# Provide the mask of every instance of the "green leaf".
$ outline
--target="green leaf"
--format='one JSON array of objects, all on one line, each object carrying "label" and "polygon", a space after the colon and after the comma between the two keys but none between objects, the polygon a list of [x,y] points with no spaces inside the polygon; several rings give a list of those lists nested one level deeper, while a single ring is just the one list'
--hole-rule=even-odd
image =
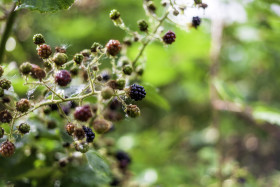
[{"label": "green leaf", "polygon": [[280,125],[280,111],[274,108],[269,107],[265,106],[256,106],[258,107],[254,107],[253,110],[252,114],[255,119],[257,120],[266,121],[272,124]]},{"label": "green leaf", "polygon": [[33,10],[37,10],[41,12],[52,12],[64,9],[68,9],[74,2],[74,0],[21,0],[21,4],[16,8],[20,9],[25,8]]},{"label": "green leaf", "polygon": [[37,168],[29,171],[23,174],[19,175],[16,177],[15,177],[16,179],[27,178],[41,178],[51,174],[52,173],[54,168],[50,167],[45,167],[47,168]]},{"label": "green leaf", "polygon": [[167,100],[159,94],[156,88],[150,84],[147,83],[143,84],[143,85],[147,94],[145,100],[165,110],[169,110],[170,108],[170,106]]},{"label": "green leaf", "polygon": [[105,161],[96,151],[92,150],[90,150],[85,154],[87,158],[89,166],[93,172],[101,178],[105,180],[108,180],[110,175],[110,169],[108,165]]}]

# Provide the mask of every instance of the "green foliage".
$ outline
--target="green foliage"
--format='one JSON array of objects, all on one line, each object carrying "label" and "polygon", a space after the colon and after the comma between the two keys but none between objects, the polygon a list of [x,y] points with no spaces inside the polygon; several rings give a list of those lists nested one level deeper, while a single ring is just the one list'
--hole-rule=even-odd
[{"label": "green foliage", "polygon": [[41,12],[52,12],[64,9],[68,9],[74,2],[74,0],[38,0],[19,0],[20,3],[18,7],[19,9],[26,8],[32,10],[37,10]]}]

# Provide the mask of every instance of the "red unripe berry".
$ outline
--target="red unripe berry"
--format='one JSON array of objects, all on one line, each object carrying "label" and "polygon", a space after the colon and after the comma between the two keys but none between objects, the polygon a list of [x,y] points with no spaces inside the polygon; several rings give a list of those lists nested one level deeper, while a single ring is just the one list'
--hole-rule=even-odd
[{"label": "red unripe berry", "polygon": [[55,82],[60,86],[64,86],[68,85],[71,81],[71,76],[70,72],[69,72],[66,70],[62,70],[58,72],[57,72],[55,76]]}]

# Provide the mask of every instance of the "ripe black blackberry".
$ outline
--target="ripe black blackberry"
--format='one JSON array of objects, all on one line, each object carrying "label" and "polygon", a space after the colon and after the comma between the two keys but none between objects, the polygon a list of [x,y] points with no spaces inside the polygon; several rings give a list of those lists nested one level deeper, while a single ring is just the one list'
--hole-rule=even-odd
[{"label": "ripe black blackberry", "polygon": [[27,112],[31,106],[29,100],[25,99],[22,99],[16,103],[16,107],[17,111],[21,112],[22,113]]},{"label": "ripe black blackberry", "polygon": [[4,110],[0,112],[0,122],[5,123],[10,123],[13,118],[11,113],[9,111],[5,110]]},{"label": "ripe black blackberry", "polygon": [[119,53],[121,49],[121,45],[119,41],[117,40],[110,40],[106,45],[107,53],[113,56],[115,56]]},{"label": "ripe black blackberry", "polygon": [[89,142],[93,142],[94,138],[95,138],[95,134],[92,130],[91,128],[84,126],[83,125],[83,129],[85,133],[86,136],[86,140],[89,144]]},{"label": "ripe black blackberry", "polygon": [[0,79],[0,86],[3,90],[4,89],[8,90],[11,86],[11,81],[10,81],[6,79],[2,79],[1,81]]},{"label": "ripe black blackberry", "polygon": [[85,106],[77,107],[75,110],[74,115],[75,119],[83,122],[89,121],[87,120],[92,117],[92,114],[91,109],[89,105],[83,105]]},{"label": "ripe black blackberry", "polygon": [[45,43],[45,40],[43,35],[41,34],[35,34],[33,37],[33,43],[37,45],[40,45]]},{"label": "ripe black blackberry", "polygon": [[131,158],[126,152],[122,151],[118,151],[115,155],[116,158],[119,162],[119,167],[124,170],[125,169],[128,167],[131,162]]},{"label": "ripe black blackberry", "polygon": [[3,142],[0,147],[0,154],[4,157],[9,157],[13,155],[15,151],[15,147],[13,143],[7,140],[8,141]]},{"label": "ripe black blackberry", "polygon": [[201,19],[197,16],[196,16],[192,18],[192,26],[196,28],[201,24]]},{"label": "ripe black blackberry", "polygon": [[164,43],[169,44],[173,44],[171,43],[175,42],[176,36],[174,32],[170,31],[169,31],[163,36],[162,40],[163,38]]},{"label": "ripe black blackberry", "polygon": [[37,50],[38,55],[42,58],[45,59],[49,57],[52,53],[52,51],[50,46],[46,44],[42,44],[44,45],[40,45]]},{"label": "ripe black blackberry", "polygon": [[60,70],[60,71],[56,73],[55,78],[55,82],[60,86],[64,86],[68,85],[71,81],[71,74],[66,70]]},{"label": "ripe black blackberry", "polygon": [[137,85],[138,84],[134,84],[130,86],[128,90],[128,94],[130,98],[136,101],[139,101],[145,98],[146,94],[146,92],[143,86]]}]

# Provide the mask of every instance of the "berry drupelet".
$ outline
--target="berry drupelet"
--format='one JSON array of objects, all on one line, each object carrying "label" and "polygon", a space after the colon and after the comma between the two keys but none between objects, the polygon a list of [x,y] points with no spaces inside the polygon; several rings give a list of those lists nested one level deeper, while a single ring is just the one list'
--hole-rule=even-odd
[{"label": "berry drupelet", "polygon": [[9,157],[13,155],[15,151],[15,147],[13,143],[7,140],[8,141],[3,142],[0,147],[0,154],[4,157]]},{"label": "berry drupelet", "polygon": [[176,36],[174,32],[170,31],[169,31],[162,37],[164,38],[162,38],[165,44],[173,44],[171,43],[175,42]]},{"label": "berry drupelet", "polygon": [[196,28],[201,24],[201,19],[197,16],[195,17],[193,17],[192,20],[192,26]]},{"label": "berry drupelet", "polygon": [[60,86],[67,86],[71,81],[71,76],[70,72],[69,72],[66,70],[60,70],[60,71],[56,73],[55,78],[55,82]]},{"label": "berry drupelet", "polygon": [[139,101],[145,98],[146,94],[146,92],[143,86],[137,85],[138,84],[134,84],[130,86],[128,90],[128,94],[130,98],[136,101]]},{"label": "berry drupelet", "polygon": [[89,105],[83,105],[85,106],[77,107],[75,110],[74,115],[75,119],[83,122],[89,121],[87,120],[92,117],[92,114],[91,109]]},{"label": "berry drupelet", "polygon": [[84,126],[82,127],[85,133],[86,137],[86,142],[90,143],[91,141],[92,143],[95,137],[95,134],[92,130],[91,128]]},{"label": "berry drupelet", "polygon": [[106,45],[107,53],[111,55],[111,56],[115,56],[119,53],[121,49],[121,45],[119,41],[117,40],[110,40]]},{"label": "berry drupelet", "polygon": [[42,58],[45,59],[49,57],[52,53],[52,51],[50,46],[46,44],[42,44],[44,45],[40,45],[37,50],[38,55]]}]

